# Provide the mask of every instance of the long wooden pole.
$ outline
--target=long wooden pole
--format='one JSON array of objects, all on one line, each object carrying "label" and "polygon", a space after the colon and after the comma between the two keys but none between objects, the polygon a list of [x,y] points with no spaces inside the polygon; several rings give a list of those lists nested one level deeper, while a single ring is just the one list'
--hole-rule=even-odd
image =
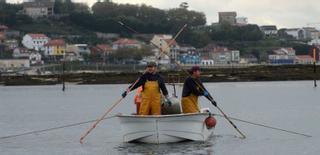
[{"label": "long wooden pole", "polygon": [[[121,98],[112,105],[102,116],[98,118],[94,124],[82,135],[80,139],[80,143],[83,144],[83,141],[88,134],[90,134],[91,131],[96,128],[96,127],[105,117],[106,116],[125,98],[123,97]],[[137,83],[140,79],[140,76],[131,86],[127,91],[128,94]]]},{"label": "long wooden pole", "polygon": [[[217,104],[213,104],[220,112],[224,117],[232,126],[242,137],[241,138],[245,139],[246,137],[238,128],[230,119],[224,112]],[[194,81],[199,88],[203,91],[206,91],[206,89],[200,84],[196,81],[194,79]],[[175,64],[184,71],[188,74],[188,73],[179,63],[178,64],[176,60],[175,63]],[[209,96],[210,100],[212,103],[215,102],[212,96],[210,94]]]}]

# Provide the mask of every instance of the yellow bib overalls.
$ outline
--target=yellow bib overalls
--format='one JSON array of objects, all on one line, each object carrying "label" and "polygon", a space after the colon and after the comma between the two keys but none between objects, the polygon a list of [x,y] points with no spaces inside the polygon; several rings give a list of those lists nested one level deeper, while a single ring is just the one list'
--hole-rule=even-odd
[{"label": "yellow bib overalls", "polygon": [[144,88],[141,94],[142,99],[139,112],[139,115],[161,115],[161,101],[160,103],[161,98],[161,94],[159,90],[159,86],[158,81],[148,81],[144,84]]}]

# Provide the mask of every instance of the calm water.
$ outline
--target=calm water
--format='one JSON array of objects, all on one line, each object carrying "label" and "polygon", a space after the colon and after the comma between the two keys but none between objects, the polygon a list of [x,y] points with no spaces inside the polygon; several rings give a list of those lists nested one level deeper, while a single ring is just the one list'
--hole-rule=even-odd
[{"label": "calm water", "polygon": [[[115,118],[103,121],[87,138],[85,144],[79,145],[79,137],[92,124],[87,124],[36,134],[0,140],[0,154],[28,154],[37,155],[48,154],[52,155],[71,154],[108,154],[172,154],[177,155],[181,154],[228,155],[233,154],[258,155],[316,155],[320,154],[320,88],[314,89],[311,81],[303,81],[301,82],[261,82],[239,83],[210,83],[204,84],[211,92],[222,109],[230,116],[250,121],[291,130],[312,135],[314,137],[308,138],[276,131],[235,121],[241,131],[245,133],[248,138],[244,140],[237,138],[237,134],[231,126],[222,118],[218,118],[218,124],[214,136],[207,142],[188,142],[173,144],[156,145],[140,144],[127,144],[121,142],[119,124]],[[101,115],[112,103],[118,99],[121,93],[128,85],[95,85],[73,86],[68,85],[65,93],[61,92],[61,86],[6,87],[0,86],[0,137],[22,133],[30,131],[43,129],[95,119]],[[113,114],[120,113],[130,113],[134,112],[133,95],[132,93],[119,106],[114,109]],[[214,112],[218,113],[205,99],[201,98],[202,107],[210,107]]]}]

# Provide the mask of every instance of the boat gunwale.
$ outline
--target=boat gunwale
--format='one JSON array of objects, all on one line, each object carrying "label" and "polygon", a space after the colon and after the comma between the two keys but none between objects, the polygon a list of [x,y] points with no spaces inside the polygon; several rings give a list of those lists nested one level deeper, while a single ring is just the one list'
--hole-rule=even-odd
[{"label": "boat gunwale", "polygon": [[209,117],[209,113],[207,112],[205,113],[193,113],[183,114],[179,114],[163,115],[128,115],[124,114],[126,115],[120,114],[116,115],[116,117],[125,118],[165,118],[180,117],[189,116],[193,116],[208,115]]}]

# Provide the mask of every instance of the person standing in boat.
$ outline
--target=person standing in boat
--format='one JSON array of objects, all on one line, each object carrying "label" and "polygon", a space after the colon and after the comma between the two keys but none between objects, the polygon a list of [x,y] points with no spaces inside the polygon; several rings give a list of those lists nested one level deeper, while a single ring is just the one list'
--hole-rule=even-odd
[{"label": "person standing in boat", "polygon": [[[210,99],[210,95],[203,85],[200,79],[201,72],[200,71],[200,67],[196,66],[193,66],[189,71],[190,76],[186,78],[186,79],[183,86],[182,97],[181,103],[182,105],[182,109],[183,113],[199,113],[200,111],[200,109],[198,101],[198,97],[201,96],[205,96],[209,101]],[[212,104],[216,104],[215,102]]]},{"label": "person standing in boat", "polygon": [[[141,115],[161,115],[161,92],[165,97],[167,101],[167,102],[171,102],[168,99],[168,92],[163,78],[157,72],[156,67],[156,63],[154,62],[150,62],[147,64],[146,73],[141,76],[139,80],[133,87],[131,86],[128,88],[132,88],[131,91],[134,90],[139,87],[142,86],[141,98],[141,102],[138,114]],[[124,97],[127,95],[127,91],[123,91],[122,97]]]}]

